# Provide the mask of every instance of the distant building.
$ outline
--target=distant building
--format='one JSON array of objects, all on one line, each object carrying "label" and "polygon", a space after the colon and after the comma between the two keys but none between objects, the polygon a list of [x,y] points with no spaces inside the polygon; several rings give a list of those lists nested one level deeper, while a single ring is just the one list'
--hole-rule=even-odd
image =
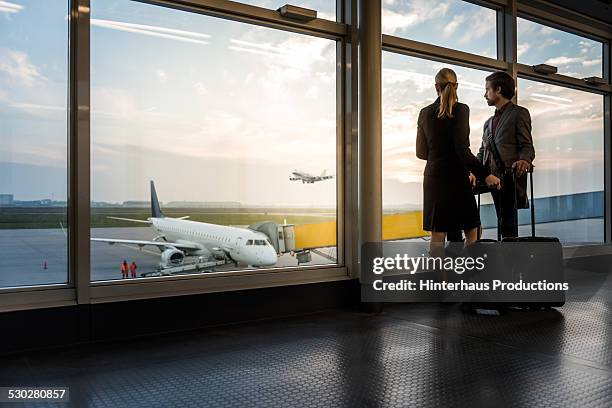
[{"label": "distant building", "polygon": [[14,206],[23,207],[48,207],[52,206],[53,202],[52,200],[48,199],[41,199],[41,200],[19,201],[15,201],[13,202]]},{"label": "distant building", "polygon": [[14,204],[14,195],[12,194],[0,194],[0,206],[13,206]]},{"label": "distant building", "polygon": [[150,202],[148,201],[124,201],[122,204],[123,207],[140,208],[146,208],[150,206]]}]

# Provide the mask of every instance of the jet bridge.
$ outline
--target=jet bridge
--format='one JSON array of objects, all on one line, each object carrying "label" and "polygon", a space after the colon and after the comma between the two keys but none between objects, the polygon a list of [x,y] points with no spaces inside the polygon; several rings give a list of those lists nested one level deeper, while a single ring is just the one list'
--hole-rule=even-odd
[{"label": "jet bridge", "polygon": [[[290,253],[296,254],[299,263],[310,262],[310,251],[319,248],[335,247],[337,243],[337,224],[335,220],[315,223],[298,225],[290,224],[278,224],[272,221],[262,221],[248,227],[252,230],[262,232],[267,236],[278,254]],[[422,219],[423,215],[421,210],[383,215],[382,224],[382,230],[383,240],[395,240],[415,238],[428,236],[430,234],[422,229]]]}]

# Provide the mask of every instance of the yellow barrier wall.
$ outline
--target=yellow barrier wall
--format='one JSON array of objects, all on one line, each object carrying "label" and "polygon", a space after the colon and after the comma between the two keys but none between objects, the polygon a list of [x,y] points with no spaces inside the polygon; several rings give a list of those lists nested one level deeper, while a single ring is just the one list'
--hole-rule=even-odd
[{"label": "yellow barrier wall", "polygon": [[295,227],[295,240],[296,248],[301,249],[336,246],[336,221],[329,221],[327,222],[297,225]]},{"label": "yellow barrier wall", "polygon": [[[414,211],[412,212],[383,215],[382,226],[383,240],[391,240],[404,239],[428,236],[428,232],[422,230],[422,211]],[[329,221],[329,222],[295,225],[295,234],[296,248],[301,249],[336,246],[336,221]]]}]

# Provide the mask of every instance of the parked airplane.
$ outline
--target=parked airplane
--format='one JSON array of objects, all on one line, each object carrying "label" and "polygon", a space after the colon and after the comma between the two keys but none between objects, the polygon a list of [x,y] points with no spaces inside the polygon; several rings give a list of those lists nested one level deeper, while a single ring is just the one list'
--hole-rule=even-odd
[{"label": "parked airplane", "polygon": [[153,241],[104,238],[91,238],[96,242],[106,242],[110,244],[132,244],[140,247],[147,246],[155,246],[161,250],[161,262],[163,267],[177,266],[182,264],[185,256],[200,256],[208,258],[212,257],[229,259],[236,264],[240,262],[252,266],[270,266],[277,263],[277,255],[275,250],[264,233],[248,229],[186,220],[189,217],[174,218],[166,217],[161,210],[153,181],[151,181],[151,217],[146,220],[142,220],[113,217],[108,218],[126,221],[148,224],[155,230],[157,236]]},{"label": "parked airplane", "polygon": [[301,180],[303,184],[308,183],[315,183],[315,182],[333,178],[333,175],[326,175],[326,169],[318,176],[314,176],[302,171],[294,170],[292,173],[292,177],[289,178],[289,180],[294,181],[299,181]]}]

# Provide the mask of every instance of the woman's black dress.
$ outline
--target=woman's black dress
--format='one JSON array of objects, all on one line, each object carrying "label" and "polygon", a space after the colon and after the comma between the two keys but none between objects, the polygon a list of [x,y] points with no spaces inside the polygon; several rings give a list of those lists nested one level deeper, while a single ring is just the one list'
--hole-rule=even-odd
[{"label": "woman's black dress", "polygon": [[456,103],[453,110],[453,118],[437,118],[439,103],[439,97],[434,103],[422,109],[419,115],[416,148],[417,157],[427,160],[424,172],[423,192],[424,196],[423,211],[423,229],[427,231],[445,232],[471,229],[480,225],[479,213],[469,180],[469,170],[481,180],[490,173],[469,150],[469,107],[461,103]]}]

